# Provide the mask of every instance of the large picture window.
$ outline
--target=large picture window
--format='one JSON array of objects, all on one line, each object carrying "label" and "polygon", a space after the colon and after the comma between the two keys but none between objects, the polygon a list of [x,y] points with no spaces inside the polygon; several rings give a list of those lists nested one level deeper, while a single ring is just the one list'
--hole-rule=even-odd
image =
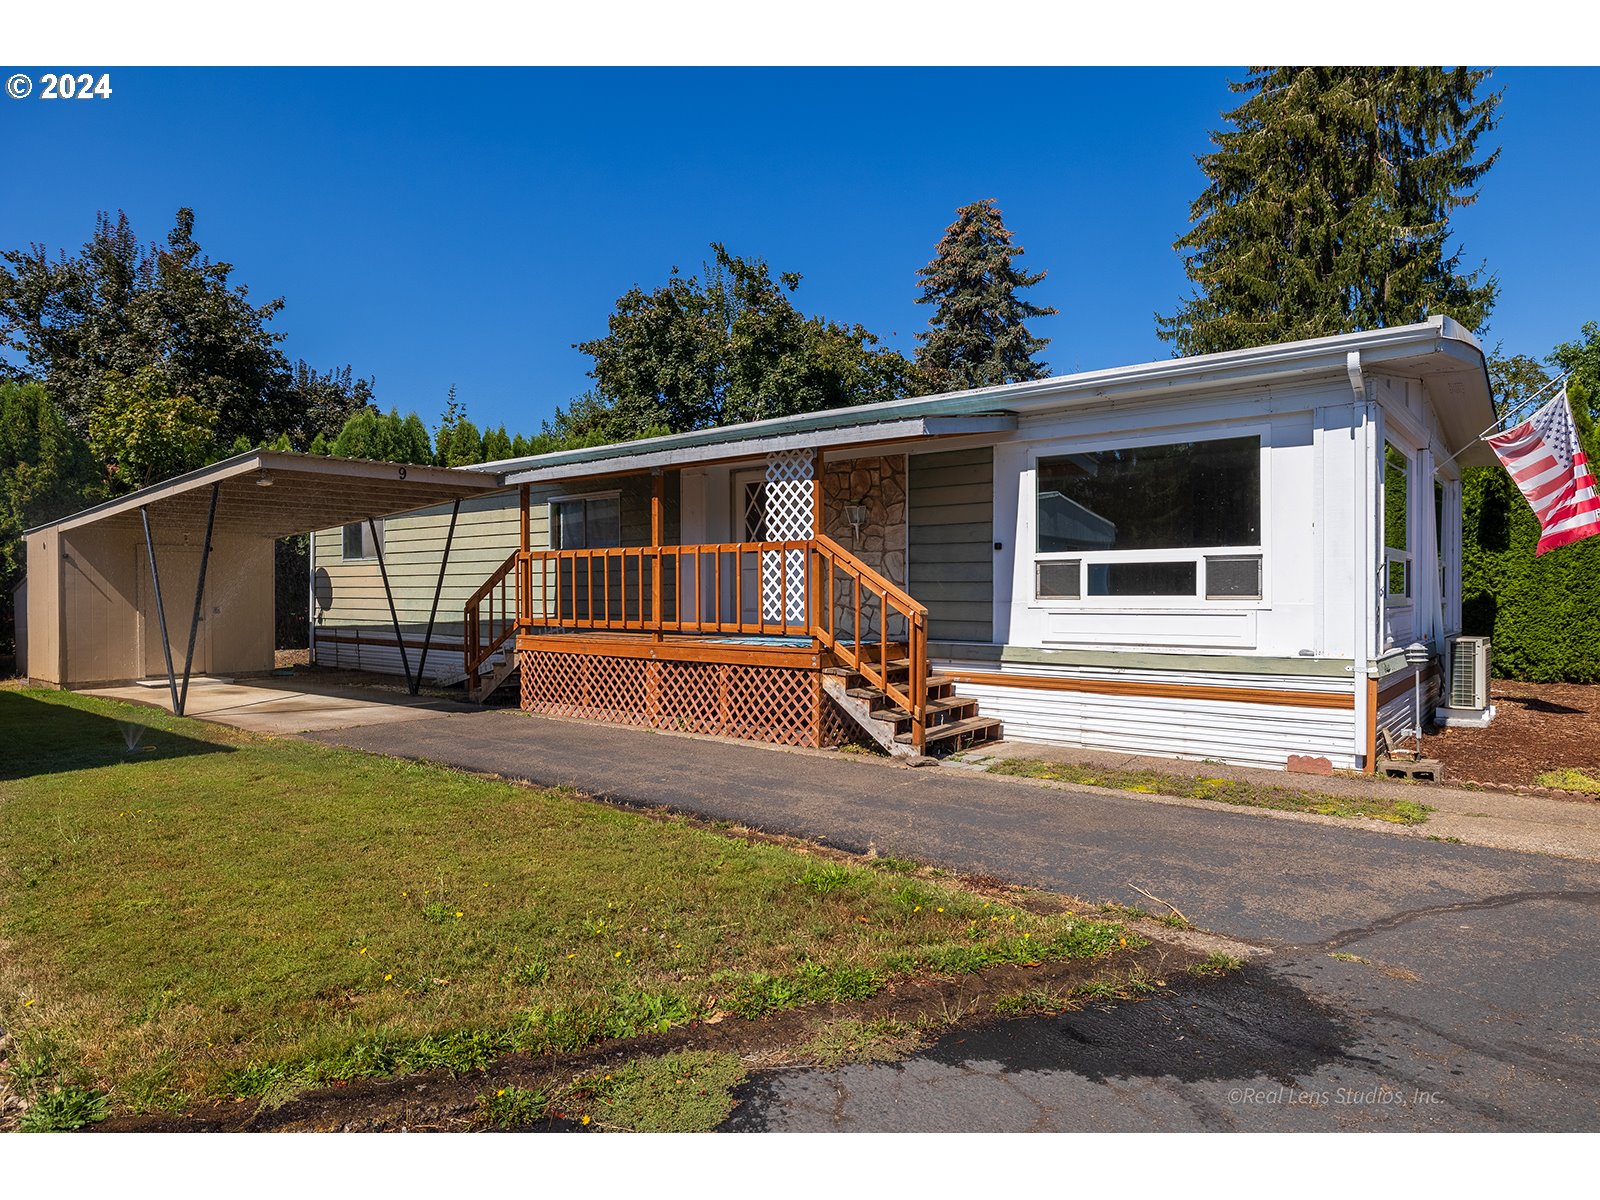
[{"label": "large picture window", "polygon": [[1039,458],[1036,471],[1036,599],[1070,599],[1131,596],[1253,599],[1261,597],[1261,441],[1255,436],[1103,450]]}]

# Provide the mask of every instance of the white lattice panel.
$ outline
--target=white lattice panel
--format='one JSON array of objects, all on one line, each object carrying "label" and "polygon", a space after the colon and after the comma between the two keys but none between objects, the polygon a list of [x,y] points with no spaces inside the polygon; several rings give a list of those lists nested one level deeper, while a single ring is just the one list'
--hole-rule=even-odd
[{"label": "white lattice panel", "polygon": [[[810,450],[792,450],[767,455],[766,468],[765,511],[767,538],[779,541],[808,539],[814,536],[814,456]],[[768,554],[763,565],[763,620],[803,622],[805,613],[805,552],[787,551],[787,572],[778,552]],[[783,595],[787,576],[787,596]]]}]

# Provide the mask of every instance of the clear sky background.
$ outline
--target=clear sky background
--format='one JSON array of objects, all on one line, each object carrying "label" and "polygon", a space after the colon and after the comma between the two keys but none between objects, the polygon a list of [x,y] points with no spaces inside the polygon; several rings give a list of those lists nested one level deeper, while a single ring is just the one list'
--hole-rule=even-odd
[{"label": "clear sky background", "polygon": [[[1204,182],[1193,160],[1236,99],[1226,86],[1243,68],[1069,68],[1004,69],[850,68],[822,69],[111,69],[113,98],[91,101],[0,100],[0,246],[79,247],[100,211],[125,210],[144,241],[162,239],[180,205],[196,210],[198,241],[259,299],[286,298],[277,322],[288,356],[375,377],[379,402],[436,422],[452,383],[476,422],[528,432],[586,386],[589,361],[572,343],[601,335],[618,295],[662,282],[673,265],[697,272],[712,240],[805,277],[795,300],[803,311],[863,324],[909,355],[930,312],[915,304],[917,276],[958,204],[995,196],[1032,269],[1049,273],[1029,298],[1061,310],[1034,328],[1053,340],[1043,356],[1057,374],[1168,357],[1152,315],[1171,312],[1188,287],[1173,245]],[[1467,264],[1486,262],[1504,286],[1484,342],[1540,357],[1600,314],[1600,238],[1595,231],[1600,162],[1590,139],[1600,102],[1600,69],[1505,68],[1491,82],[1505,92],[1496,139],[1504,150],[1475,207],[1458,212],[1454,227]]]}]

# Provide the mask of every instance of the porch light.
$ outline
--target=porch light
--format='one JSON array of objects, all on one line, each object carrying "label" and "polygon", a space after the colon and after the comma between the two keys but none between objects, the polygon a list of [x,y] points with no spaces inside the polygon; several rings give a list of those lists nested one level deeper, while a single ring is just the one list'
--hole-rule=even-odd
[{"label": "porch light", "polygon": [[259,471],[255,481],[257,486],[265,488],[273,486],[273,480],[264,468]]},{"label": "porch light", "polygon": [[861,503],[846,506],[845,511],[847,519],[852,526],[854,542],[859,546],[861,528],[867,519],[867,507]]},{"label": "porch light", "polygon": [[1422,756],[1421,698],[1423,673],[1421,669],[1431,660],[1431,650],[1427,645],[1419,641],[1406,646],[1404,652],[1408,665],[1418,668],[1414,681],[1414,717],[1416,744],[1415,757],[1419,761]]}]

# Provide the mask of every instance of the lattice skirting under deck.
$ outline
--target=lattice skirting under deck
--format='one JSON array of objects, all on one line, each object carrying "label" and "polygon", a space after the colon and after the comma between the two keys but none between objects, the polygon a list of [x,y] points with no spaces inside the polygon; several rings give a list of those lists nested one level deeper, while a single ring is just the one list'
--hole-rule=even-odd
[{"label": "lattice skirting under deck", "polygon": [[738,738],[776,744],[812,747],[837,746],[845,737],[845,718],[822,689],[820,672],[796,668],[646,659],[524,650],[520,652],[521,708],[548,715]]}]

